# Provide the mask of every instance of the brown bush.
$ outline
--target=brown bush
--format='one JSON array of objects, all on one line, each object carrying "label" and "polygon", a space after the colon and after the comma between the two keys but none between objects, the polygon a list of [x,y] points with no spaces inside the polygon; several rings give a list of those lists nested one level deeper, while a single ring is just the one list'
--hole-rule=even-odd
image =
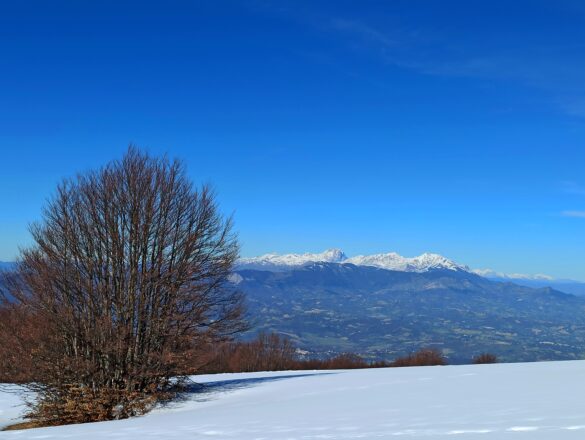
[{"label": "brown bush", "polygon": [[422,349],[407,356],[398,358],[392,362],[390,366],[395,367],[427,366],[443,365],[447,365],[447,361],[439,350],[430,348],[431,349]]},{"label": "brown bush", "polygon": [[473,364],[493,364],[498,362],[497,357],[496,355],[489,353],[482,353],[482,354],[475,356],[472,361]]},{"label": "brown bush", "polygon": [[327,359],[299,359],[294,344],[288,339],[273,333],[269,334],[262,333],[255,339],[248,342],[230,342],[219,345],[212,348],[208,363],[204,366],[191,369],[191,373],[225,373],[271,371],[294,370],[322,370],[390,367],[389,363],[382,361],[369,363],[358,355],[351,353],[343,353]]},{"label": "brown bush", "polygon": [[33,357],[34,350],[39,346],[45,336],[44,327],[39,321],[40,317],[35,317],[25,306],[0,300],[0,383],[27,383],[35,380],[34,372]]},{"label": "brown bush", "polygon": [[274,333],[260,333],[256,339],[248,342],[229,342],[216,346],[213,350],[207,365],[197,368],[192,372],[205,373],[247,372],[270,371],[277,371],[293,369],[296,361],[295,347],[289,340]]},{"label": "brown bush", "polygon": [[145,393],[141,391],[129,391],[112,388],[95,388],[75,386],[61,388],[50,393],[45,393],[35,407],[34,419],[44,421],[43,426],[70,424],[91,422],[97,420],[108,420],[114,418],[123,418],[144,414],[153,406],[155,402],[171,394],[155,393]]},{"label": "brown bush", "polygon": [[361,357],[352,353],[344,353],[328,359],[310,359],[297,361],[295,369],[304,370],[321,370],[344,369],[353,369],[370,368],[371,364],[366,361]]},{"label": "brown bush", "polygon": [[39,396],[30,415],[34,421],[47,425],[121,418],[143,412],[157,399],[166,395],[189,367],[203,363],[203,349],[244,329],[242,295],[230,287],[227,281],[238,254],[237,240],[231,231],[231,220],[222,218],[212,192],[207,186],[196,190],[188,180],[182,163],[150,157],[131,147],[121,161],[113,161],[101,169],[64,181],[43,211],[42,221],[30,227],[34,245],[21,252],[16,274],[8,284],[9,294],[16,299],[16,308],[8,312],[10,324],[16,334],[43,336],[32,342],[27,337],[15,338],[16,346],[10,349],[9,369],[21,364],[30,365],[33,382],[27,386]]}]

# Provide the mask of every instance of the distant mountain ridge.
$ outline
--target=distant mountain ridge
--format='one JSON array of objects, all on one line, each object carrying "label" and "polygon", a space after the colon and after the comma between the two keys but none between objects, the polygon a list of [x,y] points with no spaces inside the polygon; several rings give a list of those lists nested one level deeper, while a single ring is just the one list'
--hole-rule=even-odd
[{"label": "distant mountain ridge", "polygon": [[0,271],[5,270],[10,270],[14,268],[15,267],[15,263],[13,262],[6,262],[0,261]]},{"label": "distant mountain ridge", "polygon": [[431,270],[449,270],[470,272],[469,268],[440,255],[431,253],[425,253],[419,256],[410,258],[402,256],[394,252],[370,255],[360,255],[348,258],[342,250],[335,248],[319,253],[289,254],[280,255],[273,253],[255,257],[240,259],[237,264],[238,270],[247,269],[274,271],[284,271],[312,263],[326,263],[349,264],[374,267],[390,270],[421,273]]},{"label": "distant mountain ridge", "polygon": [[511,282],[530,287],[545,287],[549,286],[568,293],[580,295],[585,295],[585,282],[572,280],[561,280],[545,274],[502,273],[489,269],[471,269],[468,265],[461,264],[441,255],[434,253],[424,253],[415,257],[404,257],[395,252],[349,257],[340,249],[332,248],[320,253],[282,254],[271,253],[256,257],[241,258],[236,265],[237,270],[247,269],[273,271],[286,271],[312,263],[320,263],[353,264],[357,266],[368,266],[397,271],[422,273],[433,270],[443,270],[462,271],[472,273],[494,281]]},{"label": "distant mountain ridge", "polygon": [[372,358],[392,358],[426,346],[438,347],[454,362],[465,362],[480,352],[493,352],[506,361],[520,361],[580,359],[585,353],[585,301],[580,290],[585,284],[576,282],[555,284],[555,280],[545,275],[503,274],[488,270],[474,270],[438,254],[428,253],[409,258],[393,252],[380,254],[349,257],[340,249],[330,249],[321,253],[289,254],[284,255],[272,254],[239,260],[231,281],[246,294],[256,330],[273,331],[290,337],[301,348],[321,357],[350,350]]},{"label": "distant mountain ridge", "polygon": [[585,299],[548,288],[535,289],[508,282],[496,282],[468,271],[433,268],[423,272],[411,271],[395,271],[367,265],[359,266],[349,263],[311,262],[284,270],[272,271],[249,269],[239,269],[232,278],[238,289],[246,293],[250,313],[255,331],[272,331],[288,336],[301,348],[320,356],[349,351],[373,358],[389,359],[428,346],[440,348],[454,362],[465,362],[481,352],[493,352],[506,361],[522,361],[576,359],[583,358],[585,343]]},{"label": "distant mountain ridge", "polygon": [[526,278],[521,279],[517,278],[516,279],[493,277],[485,277],[492,281],[508,283],[512,283],[533,288],[542,288],[549,287],[559,291],[577,296],[581,296],[585,297],[585,283],[571,280],[542,279]]}]

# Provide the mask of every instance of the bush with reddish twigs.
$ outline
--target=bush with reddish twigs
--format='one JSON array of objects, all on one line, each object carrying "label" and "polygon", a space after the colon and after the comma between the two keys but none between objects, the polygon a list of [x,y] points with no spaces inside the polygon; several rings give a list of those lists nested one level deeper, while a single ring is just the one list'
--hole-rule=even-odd
[{"label": "bush with reddish twigs", "polygon": [[439,350],[430,348],[432,349],[422,349],[407,356],[398,358],[392,362],[390,366],[395,367],[429,366],[443,365],[447,365],[447,362],[445,358]]},{"label": "bush with reddish twigs", "polygon": [[498,362],[497,357],[496,355],[489,353],[483,353],[479,355],[474,357],[472,361],[473,364],[493,364]]},{"label": "bush with reddish twigs", "polygon": [[192,373],[221,373],[244,372],[273,371],[292,369],[296,361],[296,349],[289,339],[280,336],[274,333],[269,334],[261,333],[256,339],[248,342],[227,342],[210,348],[209,362],[204,366],[194,369]]},{"label": "bush with reddish twigs", "polygon": [[33,360],[33,351],[46,336],[43,330],[43,326],[39,325],[39,317],[35,317],[26,307],[5,301],[0,302],[0,383],[27,383],[35,380]]},{"label": "bush with reddish twigs", "polygon": [[392,366],[388,363],[383,361],[369,362],[354,353],[343,353],[330,358],[322,359],[299,359],[296,348],[290,340],[275,333],[260,333],[256,339],[246,342],[228,342],[212,348],[208,363],[202,367],[193,369],[192,373],[225,373],[271,371],[294,370],[321,370],[344,369],[378,368]]},{"label": "bush with reddish twigs", "polygon": [[358,355],[351,353],[343,353],[328,359],[318,359],[298,360],[294,369],[305,370],[321,370],[344,369],[356,369],[371,368],[372,364],[368,362]]}]

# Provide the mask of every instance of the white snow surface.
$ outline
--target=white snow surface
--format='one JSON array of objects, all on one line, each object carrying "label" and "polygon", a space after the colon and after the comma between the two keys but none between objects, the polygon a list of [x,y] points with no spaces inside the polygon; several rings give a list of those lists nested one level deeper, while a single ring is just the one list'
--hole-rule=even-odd
[{"label": "white snow surface", "polygon": [[[403,368],[342,371],[281,372],[195,376],[195,380],[204,385],[204,392],[187,394],[184,400],[154,411],[144,416],[125,420],[18,431],[0,432],[0,439],[141,439],[233,439],[244,440],[377,439],[538,439],[585,439],[585,361]],[[12,412],[13,399],[3,395],[0,399],[0,410]],[[7,412],[0,412],[0,425],[9,423]]]},{"label": "white snow surface", "polygon": [[26,409],[18,392],[22,391],[19,386],[8,384],[0,384],[0,431],[6,426],[14,422],[12,420],[18,420],[19,417]]}]

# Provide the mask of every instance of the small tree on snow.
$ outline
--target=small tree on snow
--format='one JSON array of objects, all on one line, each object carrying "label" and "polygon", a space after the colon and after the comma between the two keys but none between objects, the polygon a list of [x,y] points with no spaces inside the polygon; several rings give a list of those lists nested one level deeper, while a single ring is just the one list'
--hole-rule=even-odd
[{"label": "small tree on snow", "polygon": [[29,386],[39,393],[31,415],[45,425],[100,420],[129,416],[145,410],[157,395],[168,390],[173,380],[191,367],[204,346],[245,329],[241,294],[229,288],[226,280],[238,255],[238,244],[231,227],[231,219],[221,217],[213,194],[207,186],[196,190],[188,180],[181,162],[151,157],[131,147],[122,160],[111,162],[102,168],[63,182],[45,208],[40,222],[30,228],[35,244],[21,253],[16,276],[10,284],[9,291],[27,311],[31,321],[43,326],[43,333],[29,354],[33,359],[35,384]]}]

